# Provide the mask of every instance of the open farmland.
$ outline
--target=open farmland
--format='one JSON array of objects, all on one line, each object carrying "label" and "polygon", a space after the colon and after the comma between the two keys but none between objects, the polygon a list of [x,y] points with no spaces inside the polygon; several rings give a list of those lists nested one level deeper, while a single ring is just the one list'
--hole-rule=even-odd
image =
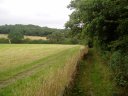
[{"label": "open farmland", "polygon": [[[47,37],[35,36],[24,36],[25,39],[36,40],[47,40]],[[0,34],[0,38],[6,38],[7,40],[8,36],[7,34],[6,34]]]},{"label": "open farmland", "polygon": [[80,58],[80,54],[83,47],[79,45],[36,45],[30,44],[32,45],[9,44],[1,44],[0,47],[0,96],[58,96],[62,95],[65,88],[71,79],[71,77],[76,67],[77,62]]},{"label": "open farmland", "polygon": [[7,40],[8,36],[7,34],[6,34],[0,34],[0,38],[6,38]]},{"label": "open farmland", "polygon": [[36,40],[47,40],[47,37],[35,36],[24,36],[25,39]]}]

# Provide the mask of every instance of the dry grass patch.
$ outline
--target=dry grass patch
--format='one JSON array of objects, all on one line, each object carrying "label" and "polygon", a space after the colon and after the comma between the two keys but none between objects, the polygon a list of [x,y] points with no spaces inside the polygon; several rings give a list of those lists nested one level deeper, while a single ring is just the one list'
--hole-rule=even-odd
[{"label": "dry grass patch", "polygon": [[[35,36],[24,36],[25,39],[36,40],[47,40],[47,37]],[[0,38],[4,38],[8,39],[8,35],[6,34],[0,34]]]}]

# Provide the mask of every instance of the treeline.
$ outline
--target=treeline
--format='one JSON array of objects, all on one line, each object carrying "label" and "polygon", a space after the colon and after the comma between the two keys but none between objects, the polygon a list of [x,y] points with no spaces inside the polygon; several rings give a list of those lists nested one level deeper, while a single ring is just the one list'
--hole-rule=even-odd
[{"label": "treeline", "polygon": [[[0,34],[8,34],[8,39],[4,38],[0,38],[0,43],[19,43],[34,44],[77,44],[78,42],[79,41],[75,38],[71,38],[69,32],[70,34],[70,30],[68,29],[57,29],[53,28],[43,27],[32,25],[25,25],[17,24],[15,25],[6,25],[0,26]],[[47,40],[38,40],[24,39],[25,34],[27,36],[42,36],[47,38]]]},{"label": "treeline", "polygon": [[46,36],[55,32],[62,32],[65,30],[63,29],[58,29],[45,27],[41,27],[36,25],[27,25],[18,24],[14,25],[4,25],[0,26],[0,34],[8,34],[13,31],[18,31],[24,34],[24,35],[31,36]]},{"label": "treeline", "polygon": [[100,51],[102,56],[104,57],[105,61],[107,61],[109,66],[112,68],[114,74],[113,75],[114,80],[116,80],[118,86],[123,87],[126,93],[127,93],[128,89],[128,0],[72,0],[68,8],[73,9],[74,9],[73,13],[70,15],[70,19],[65,25],[66,27],[71,29],[72,32],[71,33],[72,37],[75,37],[81,41],[84,41],[81,43],[86,44],[90,45],[88,46],[97,48],[97,51]]}]

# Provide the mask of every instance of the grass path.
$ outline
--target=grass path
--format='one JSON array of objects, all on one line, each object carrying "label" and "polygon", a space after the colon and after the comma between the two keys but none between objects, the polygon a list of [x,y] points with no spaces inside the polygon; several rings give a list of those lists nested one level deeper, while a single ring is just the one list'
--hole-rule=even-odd
[{"label": "grass path", "polygon": [[70,92],[65,96],[114,96],[115,91],[114,82],[110,79],[111,73],[111,72],[108,67],[104,64],[103,63],[100,59],[100,58],[95,51],[91,49],[89,52],[89,53],[86,57],[84,61],[82,61],[78,67],[78,71],[75,78],[74,82],[73,87]]}]

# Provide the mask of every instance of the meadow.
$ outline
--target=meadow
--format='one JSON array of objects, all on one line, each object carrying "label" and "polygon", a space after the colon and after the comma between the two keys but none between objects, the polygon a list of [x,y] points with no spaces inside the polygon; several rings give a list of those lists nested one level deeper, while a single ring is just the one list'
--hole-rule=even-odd
[{"label": "meadow", "polygon": [[35,44],[37,45],[31,44],[1,44],[0,47],[0,96],[62,96],[66,86],[68,86],[69,83],[72,79],[72,74],[75,72],[78,61],[80,60],[83,55],[88,50],[84,50],[83,51],[84,47],[80,45],[62,45],[48,44],[50,45],[45,44],[39,45],[41,44]]}]

